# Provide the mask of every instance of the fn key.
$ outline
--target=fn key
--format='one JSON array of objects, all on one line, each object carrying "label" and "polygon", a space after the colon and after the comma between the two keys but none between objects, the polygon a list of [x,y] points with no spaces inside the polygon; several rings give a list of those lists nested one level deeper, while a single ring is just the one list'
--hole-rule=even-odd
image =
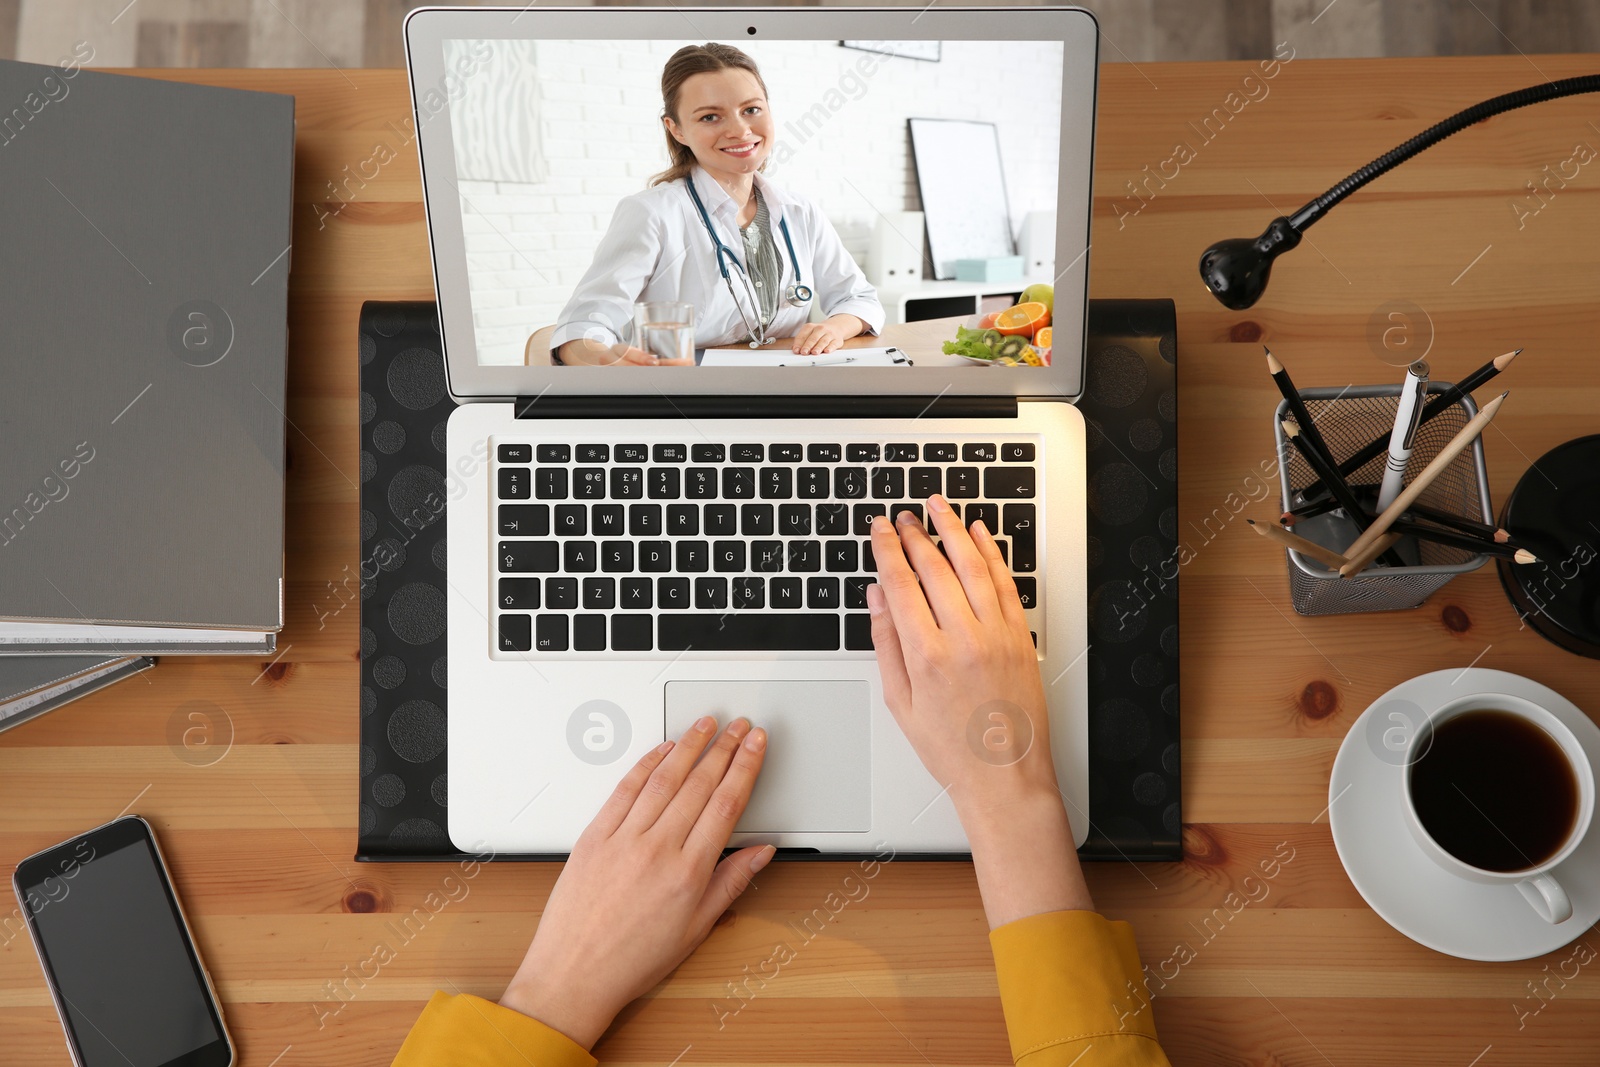
[{"label": "fn key", "polygon": [[526,614],[500,614],[497,619],[498,629],[498,650],[503,651],[528,651],[532,649],[531,628],[531,616]]}]

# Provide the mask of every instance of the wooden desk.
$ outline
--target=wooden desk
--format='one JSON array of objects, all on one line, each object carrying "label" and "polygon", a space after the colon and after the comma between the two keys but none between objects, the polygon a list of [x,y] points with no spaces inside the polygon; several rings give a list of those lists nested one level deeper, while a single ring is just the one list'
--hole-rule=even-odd
[{"label": "wooden desk", "polygon": [[[1579,142],[1596,143],[1594,98],[1578,98],[1499,117],[1433,149],[1341,207],[1280,264],[1262,306],[1229,313],[1203,292],[1194,267],[1201,249],[1220,236],[1252,235],[1368,159],[1470,101],[1542,80],[1593,70],[1593,58],[1292,62],[1208,144],[1194,129],[1255,67],[1240,63],[1103,67],[1093,261],[1097,296],[1174,296],[1181,316],[1181,526],[1195,557],[1182,569],[1185,862],[1092,865],[1087,877],[1104,912],[1134,922],[1145,961],[1155,967],[1283,843],[1294,851],[1263,902],[1243,910],[1174,977],[1154,1003],[1163,1042],[1177,1064],[1590,1064],[1600,1043],[1600,971],[1591,963],[1519,1030],[1517,1009],[1566,954],[1494,966],[1455,960],[1413,944],[1368,910],[1338,864],[1324,813],[1329,766],[1348,725],[1381,691],[1416,673],[1471,664],[1517,670],[1600,712],[1600,669],[1519,628],[1489,568],[1454,583],[1415,613],[1301,620],[1288,609],[1283,557],[1243,526],[1272,507],[1230,511],[1272,449],[1266,416],[1277,400],[1257,343],[1269,340],[1304,386],[1398,379],[1368,348],[1369,321],[1387,301],[1409,300],[1432,315],[1434,373],[1452,376],[1512,346],[1528,350],[1504,381],[1513,394],[1486,441],[1493,494],[1501,500],[1533,456],[1596,427],[1600,380],[1592,343],[1600,313],[1600,163],[1585,168],[1519,230],[1511,205]],[[453,867],[355,864],[357,754],[357,308],[364,298],[431,298],[424,226],[402,72],[151,71],[152,76],[297,93],[300,120],[289,393],[288,623],[278,660],[168,658],[154,671],[0,736],[0,855],[6,863],[132,806],[158,824],[248,1066],[315,1067],[385,1064],[435,987],[496,997],[523,952],[558,867],[491,866],[373,977],[359,972],[389,922],[421,905]],[[786,935],[785,919],[819,906],[845,873],[832,864],[774,865],[722,929],[654,994],[631,1009],[599,1051],[607,1063],[1006,1063],[1007,1049],[982,912],[968,865],[893,863],[722,1030],[712,1007]],[[65,1064],[63,1042],[32,951],[12,914],[0,929],[0,1058],[9,1063]],[[181,735],[190,711],[232,724],[232,749],[208,767],[184,761]],[[1137,207],[1125,184],[1155,172],[1183,140],[1196,155]]]}]

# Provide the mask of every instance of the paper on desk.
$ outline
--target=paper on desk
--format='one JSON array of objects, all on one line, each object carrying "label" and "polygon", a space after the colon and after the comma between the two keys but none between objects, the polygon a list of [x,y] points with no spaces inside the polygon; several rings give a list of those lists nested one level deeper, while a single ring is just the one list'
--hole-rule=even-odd
[{"label": "paper on desk", "polygon": [[819,355],[800,355],[788,350],[755,350],[744,348],[709,348],[705,349],[699,366],[724,367],[832,366],[880,367],[911,366],[911,361],[898,348],[888,347],[842,349]]}]

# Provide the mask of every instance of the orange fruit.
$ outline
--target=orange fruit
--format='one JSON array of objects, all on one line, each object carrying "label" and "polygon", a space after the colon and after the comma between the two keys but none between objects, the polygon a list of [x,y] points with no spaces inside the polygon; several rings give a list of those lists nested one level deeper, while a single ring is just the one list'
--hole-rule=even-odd
[{"label": "orange fruit", "polygon": [[1031,338],[1037,329],[1048,325],[1050,321],[1049,311],[1044,304],[1035,302],[1025,302],[1006,309],[998,313],[993,327],[1004,335],[1023,335]]},{"label": "orange fruit", "polygon": [[1039,348],[1047,349],[1052,347],[1052,327],[1046,326],[1037,330],[1033,340],[1034,345]]},{"label": "orange fruit", "polygon": [[996,319],[998,318],[999,312],[991,312],[982,316],[979,323],[979,329],[989,329],[994,328]]}]

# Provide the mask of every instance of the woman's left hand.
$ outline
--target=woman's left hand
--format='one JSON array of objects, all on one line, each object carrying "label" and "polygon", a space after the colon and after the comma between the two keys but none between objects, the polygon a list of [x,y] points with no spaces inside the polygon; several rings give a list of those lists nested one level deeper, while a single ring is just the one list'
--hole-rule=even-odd
[{"label": "woman's left hand", "polygon": [[737,718],[707,752],[716,724],[707,716],[673,746],[659,745],[627,773],[576,844],[550,895],[529,950],[499,1003],[560,1031],[588,1050],[625,1006],[664,979],[708,936],[715,922],[744,891],[776,850],[755,845],[718,860],[747,804],[764,759],[766,733]]},{"label": "woman's left hand", "polygon": [[822,354],[836,350],[849,338],[861,332],[862,327],[859,318],[840,315],[818,323],[805,323],[793,336],[792,351],[797,354]]}]

